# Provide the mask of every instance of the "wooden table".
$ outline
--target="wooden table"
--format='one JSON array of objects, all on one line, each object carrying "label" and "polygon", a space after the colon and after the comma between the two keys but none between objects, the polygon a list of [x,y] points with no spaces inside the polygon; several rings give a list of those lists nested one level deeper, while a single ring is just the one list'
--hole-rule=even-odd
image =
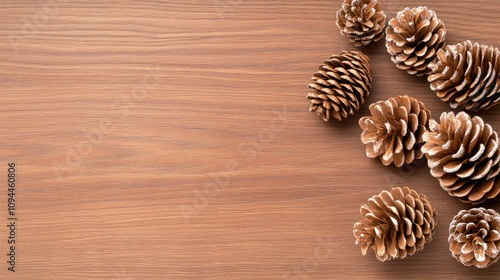
[{"label": "wooden table", "polygon": [[[326,123],[308,111],[307,84],[320,63],[332,54],[357,49],[340,34],[334,19],[342,1],[243,1],[239,0],[179,1],[69,1],[55,0],[23,1],[5,0],[0,3],[0,52],[1,88],[0,119],[1,203],[0,279],[418,279],[492,279],[500,275],[500,263],[484,270],[461,266],[450,254],[447,240],[449,223],[458,210],[471,208],[442,190],[425,165],[411,169],[386,168],[378,160],[366,158],[357,119],[368,113],[368,104],[400,94],[409,94],[425,102],[435,118],[450,108],[433,94],[425,78],[413,77],[394,67],[383,40],[363,50],[370,57],[374,70],[373,91],[359,112],[345,121]],[[422,252],[404,260],[380,263],[371,252],[363,257],[352,235],[353,224],[360,219],[359,207],[381,190],[407,185],[427,195],[440,213],[433,241]],[[380,1],[389,19],[406,6],[429,5],[446,24],[448,44],[469,40],[500,47],[499,19],[500,7],[495,0],[453,1]],[[16,164],[16,273],[8,271],[8,258],[7,163]],[[478,114],[500,131],[499,107]],[[500,211],[498,202],[485,205]]]}]

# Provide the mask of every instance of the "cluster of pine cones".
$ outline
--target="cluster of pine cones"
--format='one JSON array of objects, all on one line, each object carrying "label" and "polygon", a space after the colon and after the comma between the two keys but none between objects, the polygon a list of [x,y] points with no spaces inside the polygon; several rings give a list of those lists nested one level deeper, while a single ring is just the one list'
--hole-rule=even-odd
[{"label": "cluster of pine cones", "polygon": [[[465,203],[476,205],[498,196],[500,189],[500,146],[497,132],[479,117],[472,117],[464,111],[475,112],[490,108],[500,102],[500,51],[496,48],[466,41],[455,45],[445,45],[446,28],[434,11],[425,7],[405,8],[386,24],[386,16],[378,0],[345,0],[337,14],[337,25],[343,34],[357,47],[364,47],[383,38],[385,29],[386,48],[396,66],[411,75],[426,76],[431,88],[442,101],[449,102],[451,108],[465,110],[458,113],[442,113],[438,121],[432,118],[430,112],[422,102],[405,94],[369,105],[370,116],[361,117],[359,124],[362,130],[361,139],[366,146],[366,155],[371,158],[379,158],[384,165],[393,165],[400,167],[426,158],[432,176],[437,178],[442,188]],[[437,212],[426,196],[406,187],[384,191],[370,198],[361,208],[362,219],[354,225],[354,235],[364,254],[370,249],[374,250],[377,258],[382,261],[406,257],[422,250],[425,243],[430,242],[436,225]],[[371,90],[372,68],[369,58],[360,51],[344,51],[339,55],[333,55],[320,66],[309,85],[311,92],[307,94],[310,104],[310,112],[316,112],[326,121],[333,118],[340,121],[355,113],[364,102]],[[500,259],[500,214],[491,209],[475,208],[461,211],[452,221],[449,228],[449,247],[454,257],[464,265],[486,268]]]}]

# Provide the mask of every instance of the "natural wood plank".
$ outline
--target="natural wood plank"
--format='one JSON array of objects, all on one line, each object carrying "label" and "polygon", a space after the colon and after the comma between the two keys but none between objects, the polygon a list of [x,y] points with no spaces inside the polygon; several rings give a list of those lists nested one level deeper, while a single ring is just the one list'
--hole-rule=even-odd
[{"label": "natural wood plank", "polygon": [[[5,226],[2,231],[0,279],[214,279],[399,279],[403,278],[448,279],[491,279],[500,273],[500,264],[481,270],[464,267],[453,258],[447,247],[447,225],[458,211],[469,207],[446,194],[424,166],[403,171],[366,158],[357,123],[371,102],[406,93],[423,100],[435,116],[450,108],[435,97],[424,78],[412,77],[394,67],[382,41],[362,51],[370,56],[374,70],[373,92],[359,113],[340,123],[327,123],[307,112],[306,85],[319,64],[330,55],[355,48],[340,34],[335,24],[335,13],[342,1],[228,1],[50,1],[1,1],[0,6],[0,83],[0,148],[1,164],[17,163],[18,187],[17,273],[8,273],[5,261],[7,248]],[[379,263],[372,254],[363,258],[352,234],[352,226],[359,218],[359,206],[384,189],[405,184],[426,194],[440,213],[434,240],[419,254],[402,261]],[[465,39],[500,46],[500,35],[497,31],[499,7],[493,0],[461,0],[451,3],[431,1],[381,1],[389,19],[406,6],[429,5],[447,25],[447,43],[457,43]],[[500,130],[497,108],[479,114],[496,129]],[[4,187],[0,194],[1,206],[5,211],[7,195]],[[487,205],[499,211],[498,202]],[[7,213],[2,211],[1,218],[4,223]],[[6,176],[6,167],[0,177]]]}]

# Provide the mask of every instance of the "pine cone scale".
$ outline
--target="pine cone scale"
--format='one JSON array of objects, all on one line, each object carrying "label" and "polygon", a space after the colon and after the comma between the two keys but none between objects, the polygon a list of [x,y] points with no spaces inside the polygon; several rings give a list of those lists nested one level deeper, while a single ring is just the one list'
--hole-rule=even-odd
[{"label": "pine cone scale", "polygon": [[[456,172],[457,177],[462,179],[471,177],[474,173],[475,169],[475,164],[470,162],[466,160],[463,165],[463,166],[460,170]],[[489,179],[488,177],[487,179]]]},{"label": "pine cone scale", "polygon": [[487,199],[492,199],[497,197],[500,193],[500,184],[496,183],[497,184],[494,184],[492,188],[488,194],[486,196]]}]

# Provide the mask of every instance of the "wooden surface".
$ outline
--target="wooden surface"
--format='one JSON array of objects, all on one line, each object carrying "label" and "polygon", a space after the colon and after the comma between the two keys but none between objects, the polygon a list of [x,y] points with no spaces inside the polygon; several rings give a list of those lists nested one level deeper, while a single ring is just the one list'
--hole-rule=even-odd
[{"label": "wooden surface", "polygon": [[[312,74],[329,55],[355,49],[335,26],[335,13],[342,1],[242,1],[238,0],[104,1],[23,1],[5,0],[0,3],[0,144],[1,182],[0,279],[419,279],[492,279],[500,275],[500,263],[485,270],[463,267],[448,251],[447,232],[449,223],[458,210],[470,208],[442,190],[425,165],[412,169],[398,170],[366,157],[357,122],[370,103],[400,94],[409,94],[424,101],[435,117],[451,109],[431,92],[425,79],[407,75],[393,65],[382,41],[363,50],[371,59],[374,70],[373,91],[359,113],[342,122],[324,123],[317,115],[308,113],[307,85]],[[379,191],[404,184],[426,194],[440,213],[434,240],[420,253],[402,261],[378,262],[372,252],[363,257],[352,236],[352,226],[360,218],[359,207]],[[459,0],[452,3],[432,1],[380,1],[389,19],[406,6],[429,5],[446,24],[448,44],[468,39],[500,47],[499,19],[500,7],[495,0]],[[10,161],[16,163],[16,273],[7,271],[7,165]],[[499,107],[478,114],[500,131]],[[486,205],[500,211],[498,202]]]}]

